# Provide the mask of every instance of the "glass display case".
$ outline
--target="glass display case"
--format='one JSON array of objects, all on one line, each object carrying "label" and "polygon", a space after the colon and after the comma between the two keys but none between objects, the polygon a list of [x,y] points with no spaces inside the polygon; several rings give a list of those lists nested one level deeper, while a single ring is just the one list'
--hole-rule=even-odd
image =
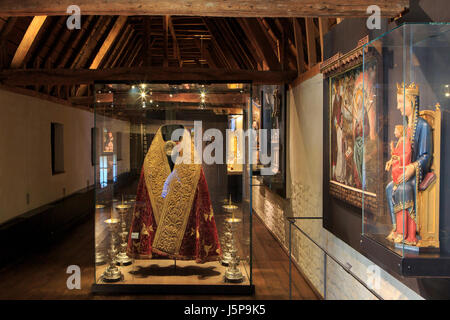
[{"label": "glass display case", "polygon": [[362,248],[365,253],[379,263],[407,276],[449,276],[450,224],[449,180],[448,176],[450,146],[449,142],[450,80],[448,69],[450,62],[450,24],[405,24],[388,32],[364,46],[362,75],[357,79],[353,93],[355,120],[354,130],[355,142],[353,153],[355,167],[353,173],[360,178],[362,187]]},{"label": "glass display case", "polygon": [[286,98],[286,87],[283,85],[257,85],[253,87],[252,114],[252,127],[256,130],[261,130],[267,134],[257,138],[253,150],[253,157],[256,163],[253,165],[254,181],[254,185],[264,185],[274,192],[283,197],[286,197]]},{"label": "glass display case", "polygon": [[[252,122],[251,84],[149,83],[98,83],[95,87],[95,119],[92,150],[96,181],[95,246],[95,274],[94,291],[181,293],[252,293],[251,225],[251,195],[250,180],[252,175],[250,159],[251,139],[246,132]],[[229,174],[238,178],[229,181]]]}]

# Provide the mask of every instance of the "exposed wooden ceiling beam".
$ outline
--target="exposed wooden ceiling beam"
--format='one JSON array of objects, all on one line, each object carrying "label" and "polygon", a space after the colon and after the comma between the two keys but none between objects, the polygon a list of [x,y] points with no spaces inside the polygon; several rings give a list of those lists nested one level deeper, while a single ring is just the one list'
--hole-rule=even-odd
[{"label": "exposed wooden ceiling beam", "polygon": [[131,59],[131,56],[136,52],[136,48],[140,41],[140,37],[136,34],[134,34],[134,35],[130,40],[127,45],[122,55],[115,66],[115,68],[128,67],[129,67],[129,63]]},{"label": "exposed wooden ceiling beam", "polygon": [[271,44],[260,24],[256,18],[249,18],[247,19],[241,19],[240,21],[242,25],[244,30],[248,33],[247,36],[248,38],[252,37],[255,39],[257,47],[259,48],[270,70],[280,70],[281,68],[280,63],[276,54],[275,53]]},{"label": "exposed wooden ceiling beam", "polygon": [[308,61],[308,65],[310,68],[317,63],[316,43],[315,40],[315,31],[313,18],[305,18],[306,32],[307,43]]},{"label": "exposed wooden ceiling beam", "polygon": [[107,36],[99,50],[95,56],[92,62],[89,67],[91,69],[97,69],[115,41],[121,31],[127,20],[127,16],[119,16],[115,22],[112,28],[109,32]]},{"label": "exposed wooden ceiling beam", "polygon": [[11,68],[17,68],[21,67],[34,41],[42,27],[44,23],[48,16],[35,16],[28,27],[26,32],[19,45],[15,53],[11,63]]},{"label": "exposed wooden ceiling beam", "polygon": [[[149,95],[145,98],[148,103],[151,99],[153,104],[160,103],[200,103],[203,101],[199,93],[169,93],[153,92],[151,96]],[[244,104],[248,102],[249,94],[245,93],[233,92],[228,93],[208,93],[205,97],[205,103],[216,105],[225,105]],[[114,94],[114,104],[134,104],[138,101],[141,101],[138,93],[120,92]],[[86,96],[84,97],[71,97],[69,101],[79,104],[92,105],[95,101],[94,96]]]},{"label": "exposed wooden ceiling beam", "polygon": [[248,41],[247,45],[248,45],[249,49],[255,60],[260,70],[264,70],[268,69],[267,63],[265,60],[264,55],[256,40],[252,35],[252,33],[243,18],[238,18],[236,19],[244,33],[244,34]]},{"label": "exposed wooden ceiling beam", "polygon": [[217,26],[212,19],[208,18],[202,18],[205,24],[212,37],[213,44],[220,53],[227,65],[228,66],[233,69],[239,69],[239,66],[233,55],[230,51],[228,47],[224,45],[225,43],[223,36]]},{"label": "exposed wooden ceiling beam", "polygon": [[82,20],[81,25],[81,29],[74,32],[71,30],[67,30],[70,36],[61,50],[57,54],[54,65],[63,68],[69,65],[70,57],[81,51],[81,49],[84,44],[83,40],[85,41],[88,37],[91,31],[91,27],[95,25],[96,21],[95,16],[89,16]]},{"label": "exposed wooden ceiling beam", "polygon": [[100,16],[96,22],[92,25],[92,29],[86,29],[86,39],[79,51],[75,51],[76,54],[70,66],[72,68],[87,68],[89,59],[92,55],[95,48],[99,43],[101,37],[105,33],[109,26],[111,21],[110,19],[111,17],[104,16]]},{"label": "exposed wooden ceiling beam", "polygon": [[[116,40],[119,34],[123,28],[127,20],[127,16],[119,16],[112,27],[93,60],[88,69],[97,69],[109,51],[111,47]],[[84,95],[87,89],[85,85],[79,87],[76,96],[80,96]]]},{"label": "exposed wooden ceiling beam", "polygon": [[38,39],[38,46],[33,55],[28,59],[29,61],[25,61],[25,66],[30,61],[33,62],[35,68],[39,68],[43,66],[49,67],[53,67],[53,60],[49,59],[53,52],[61,49],[60,45],[61,41],[67,41],[66,17],[50,17],[53,21],[47,28],[47,30],[51,30],[51,34],[45,35],[45,38],[40,41]]},{"label": "exposed wooden ceiling beam", "polygon": [[1,41],[4,41],[5,39],[14,28],[15,25],[18,19],[17,17],[10,17],[5,24],[4,24],[0,33],[0,37]]},{"label": "exposed wooden ceiling beam", "polygon": [[241,40],[245,37],[244,36],[243,31],[239,23],[232,18],[223,19],[223,30],[225,30],[224,34],[228,37],[228,42],[235,50],[235,54],[241,61],[242,65],[244,69],[257,69],[257,64],[256,60],[253,55],[251,55],[246,42]]},{"label": "exposed wooden ceiling beam", "polygon": [[126,38],[124,42],[116,56],[112,61],[110,67],[113,68],[120,66],[120,64],[119,64],[121,60],[124,55],[124,52],[128,52],[126,51],[129,50],[129,43],[131,42],[135,35],[135,33],[133,29],[132,28],[129,34]]},{"label": "exposed wooden ceiling beam", "polygon": [[113,82],[122,81],[175,81],[186,82],[190,81],[195,82],[203,81],[220,82],[235,82],[252,81],[256,83],[272,84],[287,83],[291,82],[296,76],[296,71],[265,71],[222,69],[190,68],[178,68],[170,67],[166,68],[156,67],[142,67],[134,68],[96,69],[97,70],[83,69],[10,69],[0,71],[0,82],[10,85],[31,85],[40,84],[44,85],[55,84],[61,85],[76,84],[89,84],[95,81],[109,81]]},{"label": "exposed wooden ceiling beam", "polygon": [[168,25],[171,35],[173,43],[173,54],[175,59],[177,59],[179,68],[180,67],[182,67],[182,61],[179,47],[175,31],[171,17],[169,17],[168,20]]},{"label": "exposed wooden ceiling beam", "polygon": [[100,68],[108,68],[112,67],[112,63],[122,51],[124,47],[124,45],[127,39],[128,39],[132,32],[132,27],[128,24],[127,24],[124,30],[119,36],[119,38],[114,47],[114,48],[110,55],[109,53],[107,58],[100,66]]},{"label": "exposed wooden ceiling beam", "polygon": [[150,44],[150,40],[152,31],[151,21],[151,17],[143,17],[144,26],[143,39],[143,65],[149,68],[152,64],[152,49]]},{"label": "exposed wooden ceiling beam", "polygon": [[[136,0],[132,1],[116,0],[77,0],[76,4],[81,8],[83,15],[176,15],[199,16],[248,17],[317,17],[321,16],[338,17],[367,17],[366,8],[373,4],[373,0],[337,0],[331,1],[319,0],[282,0],[272,1],[250,0],[209,0],[206,6],[204,0],[193,0],[189,1],[179,0]],[[24,16],[49,15],[66,15],[67,8],[73,4],[73,0],[50,1],[46,0],[1,0],[0,5],[0,16]],[[400,13],[409,6],[409,0],[379,0],[375,3],[380,7],[382,16],[393,17]]]},{"label": "exposed wooden ceiling beam", "polygon": [[0,33],[0,69],[7,68],[10,66],[10,62],[8,54],[7,46],[5,44],[7,40],[8,35],[10,34],[17,22],[18,18],[16,17],[10,17],[4,25]]},{"label": "exposed wooden ceiling beam", "polygon": [[329,26],[329,19],[327,18],[319,18],[319,31],[320,37],[321,55],[321,61],[325,60],[324,59],[324,35],[328,32]]},{"label": "exposed wooden ceiling beam", "polygon": [[299,74],[300,74],[306,71],[307,67],[306,66],[304,54],[303,40],[301,27],[298,18],[292,18],[292,20],[294,31],[295,43],[297,54],[297,69]]},{"label": "exposed wooden ceiling beam", "polygon": [[194,41],[197,47],[201,53],[203,57],[207,60],[208,66],[211,68],[216,68],[218,67],[206,45],[204,42],[198,39],[194,39]]},{"label": "exposed wooden ceiling beam", "polygon": [[163,50],[164,54],[163,59],[163,67],[168,67],[168,40],[169,16],[167,15],[166,14],[163,18]]}]

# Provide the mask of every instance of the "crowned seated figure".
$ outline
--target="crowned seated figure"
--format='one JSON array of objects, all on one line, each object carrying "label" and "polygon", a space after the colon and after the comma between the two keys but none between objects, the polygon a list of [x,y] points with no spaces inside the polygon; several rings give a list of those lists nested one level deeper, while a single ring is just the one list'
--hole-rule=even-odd
[{"label": "crowned seated figure", "polygon": [[391,181],[386,188],[386,194],[393,227],[393,229],[386,239],[400,243],[402,242],[408,245],[415,246],[418,241],[416,236],[417,230],[416,200],[417,188],[425,176],[430,171],[432,156],[432,139],[431,128],[427,121],[419,116],[419,88],[416,84],[412,83],[407,86],[397,84],[397,108],[408,121],[407,129],[408,131],[407,137],[411,146],[411,158],[408,165],[406,162],[400,167],[401,173],[396,181]]}]

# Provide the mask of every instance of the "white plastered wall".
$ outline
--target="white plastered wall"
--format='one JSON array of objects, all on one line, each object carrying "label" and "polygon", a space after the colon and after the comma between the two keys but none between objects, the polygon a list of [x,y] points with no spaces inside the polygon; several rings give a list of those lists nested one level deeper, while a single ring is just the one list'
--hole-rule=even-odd
[{"label": "white plastered wall", "polygon": [[[94,167],[91,163],[91,129],[94,125],[94,114],[90,112],[45,100],[0,89],[0,224],[30,210],[62,198],[64,189],[67,196],[94,183]],[[51,160],[51,122],[64,124],[64,173],[52,175]],[[129,122],[113,119],[114,127],[120,129],[123,133],[122,140],[123,160],[118,162],[118,174],[129,171]],[[30,197],[27,204],[27,193]]]}]

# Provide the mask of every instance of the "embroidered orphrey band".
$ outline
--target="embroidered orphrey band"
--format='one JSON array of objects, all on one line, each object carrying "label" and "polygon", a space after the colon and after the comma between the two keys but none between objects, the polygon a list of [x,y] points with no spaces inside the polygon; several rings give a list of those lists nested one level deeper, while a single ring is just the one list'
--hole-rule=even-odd
[{"label": "embroidered orphrey band", "polygon": [[[153,244],[153,248],[169,254],[178,254],[191,210],[196,190],[200,176],[201,168],[201,164],[188,164],[182,163],[176,164],[173,170],[176,171],[178,179],[171,179],[166,198],[162,198],[161,194],[165,181],[171,172],[164,150],[164,142],[160,128],[157,133],[146,157],[144,172],[146,180],[146,184],[152,204],[152,208],[154,212],[157,228]],[[190,141],[190,134],[186,129],[183,138],[184,142]]]}]

